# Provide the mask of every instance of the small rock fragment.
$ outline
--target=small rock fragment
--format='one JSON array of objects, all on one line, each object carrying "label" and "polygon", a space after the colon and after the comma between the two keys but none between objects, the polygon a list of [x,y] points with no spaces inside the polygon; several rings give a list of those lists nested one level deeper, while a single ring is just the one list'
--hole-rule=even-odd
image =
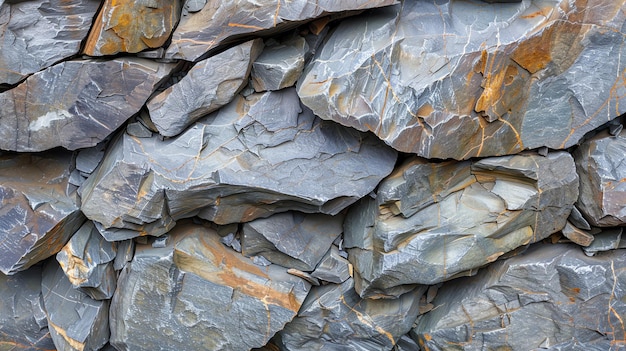
[{"label": "small rock fragment", "polygon": [[590,245],[594,240],[594,236],[578,228],[573,225],[568,221],[567,221],[565,226],[562,230],[563,235],[570,240],[575,243],[581,246],[586,247]]},{"label": "small rock fragment", "polygon": [[311,274],[314,277],[324,281],[340,284],[350,278],[349,261],[342,257],[337,247],[332,245],[315,269]]},{"label": "small rock fragment", "polygon": [[257,92],[273,90],[278,90],[295,85],[304,68],[305,54],[308,50],[308,46],[306,41],[303,37],[296,36],[280,42],[272,41],[272,43],[266,46],[260,56],[252,63],[251,80],[252,85]]},{"label": "small rock fragment", "polygon": [[622,238],[623,228],[604,228],[601,232],[594,235],[594,241],[588,246],[583,248],[584,252],[589,256],[592,256],[599,252],[614,250],[621,248],[626,248],[626,241],[623,241]]}]

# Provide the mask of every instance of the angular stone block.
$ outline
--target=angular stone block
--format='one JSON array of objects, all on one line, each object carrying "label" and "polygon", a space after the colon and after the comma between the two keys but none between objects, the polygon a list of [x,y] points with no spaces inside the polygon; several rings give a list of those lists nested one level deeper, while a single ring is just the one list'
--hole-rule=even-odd
[{"label": "angular stone block", "polygon": [[305,38],[299,36],[295,36],[279,42],[275,40],[270,40],[261,54],[255,61],[252,66],[251,77],[251,83],[256,92],[274,90],[278,90],[295,85],[303,70],[305,61],[305,55],[309,49]]}]

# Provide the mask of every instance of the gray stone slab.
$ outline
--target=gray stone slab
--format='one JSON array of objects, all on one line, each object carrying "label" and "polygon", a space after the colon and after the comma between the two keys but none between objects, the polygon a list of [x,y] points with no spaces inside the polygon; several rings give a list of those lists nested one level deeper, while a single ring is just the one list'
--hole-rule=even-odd
[{"label": "gray stone slab", "polygon": [[341,256],[337,247],[333,245],[328,251],[322,259],[319,264],[311,274],[312,276],[321,280],[338,284],[342,283],[351,277],[351,273],[352,267],[348,260]]},{"label": "gray stone slab", "polygon": [[293,36],[280,41],[272,40],[266,41],[266,46],[262,53],[254,62],[252,66],[251,77],[251,83],[256,92],[275,90],[279,90],[288,87],[294,86],[297,80],[300,76],[304,68],[305,56],[309,48],[305,38],[298,36]]}]

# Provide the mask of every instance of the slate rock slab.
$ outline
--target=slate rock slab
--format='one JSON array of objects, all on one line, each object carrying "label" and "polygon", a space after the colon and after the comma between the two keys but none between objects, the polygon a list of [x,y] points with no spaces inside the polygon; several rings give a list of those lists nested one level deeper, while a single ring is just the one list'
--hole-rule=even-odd
[{"label": "slate rock slab", "polygon": [[29,75],[50,66],[79,52],[82,40],[86,37],[92,23],[93,18],[100,4],[99,0],[59,0],[9,1],[1,0],[0,5],[0,84],[14,85]]},{"label": "slate rock slab", "polygon": [[624,83],[626,62],[617,58],[626,54],[625,38],[622,29],[626,20],[623,0],[565,1],[534,0],[507,4],[487,4],[475,1],[414,1],[373,11],[367,15],[344,20],[325,42],[298,82],[298,93],[302,100],[317,116],[365,131],[371,131],[397,150],[430,158],[453,159],[504,155],[544,146],[554,149],[563,149],[575,145],[588,132],[625,112],[626,87]]},{"label": "slate rock slab", "polygon": [[139,139],[123,135],[111,146],[101,165],[81,187],[82,210],[96,225],[107,240],[121,240],[147,234],[156,236],[166,233],[178,219],[195,216],[221,224],[245,222],[289,210],[304,212],[319,212],[334,215],[370,192],[394,167],[397,153],[373,136],[318,119],[307,109],[302,109],[294,89],[286,89],[280,91],[236,97],[233,102],[200,120],[177,137],[163,141],[156,137]]},{"label": "slate rock slab", "polygon": [[476,269],[494,261],[500,256],[517,248],[543,239],[563,228],[578,194],[578,182],[573,159],[567,152],[554,152],[545,157],[532,153],[510,156],[486,158],[472,162],[430,162],[417,158],[410,159],[379,184],[376,199],[366,198],[357,206],[351,208],[344,224],[345,246],[349,248],[349,258],[355,268],[355,287],[361,296],[392,297],[416,284],[435,284],[462,275],[474,274]]},{"label": "slate rock slab", "polygon": [[163,349],[172,350],[246,350],[265,345],[273,335],[294,317],[308,293],[310,285],[302,280],[287,273],[285,268],[274,265],[259,267],[240,254],[221,244],[216,231],[202,226],[187,223],[178,226],[170,233],[166,246],[158,248],[147,245],[138,245],[134,259],[122,271],[112,303],[111,316],[111,344],[120,351],[131,350],[135,351]]},{"label": "slate rock slab", "polygon": [[561,245],[537,244],[521,255],[491,265],[473,277],[463,278],[444,283],[433,302],[435,308],[420,318],[411,333],[423,349],[440,350],[477,349],[491,349],[504,348],[510,350],[546,349],[551,350],[601,350],[620,349],[624,339],[623,317],[626,313],[626,303],[623,298],[626,285],[626,256],[624,250],[616,250],[589,257],[585,256],[580,248],[574,245]]},{"label": "slate rock slab", "polygon": [[584,216],[592,225],[604,227],[626,226],[626,131],[622,130],[618,136],[612,136],[605,132],[598,135],[582,144],[574,153],[577,169],[580,179],[580,194],[577,205]]},{"label": "slate rock slab", "polygon": [[294,36],[281,41],[271,40],[266,41],[266,47],[261,54],[255,61],[252,66],[251,77],[251,83],[255,91],[279,90],[288,87],[294,86],[303,71],[305,60],[305,55],[309,49],[307,42],[302,36]]},{"label": "slate rock slab", "polygon": [[71,153],[59,151],[52,153],[15,155],[11,154],[0,154],[0,270],[5,274],[12,274],[25,269],[40,261],[57,253],[81,225],[84,219],[79,207],[78,197],[69,184],[72,157]]},{"label": "slate rock slab", "polygon": [[97,351],[107,343],[109,338],[109,300],[94,300],[79,290],[74,288],[59,265],[55,260],[49,260],[44,268],[41,286],[48,323],[53,342],[58,351]]},{"label": "slate rock slab", "polygon": [[60,146],[72,150],[94,146],[114,131],[140,109],[153,91],[169,73],[174,66],[173,64],[156,63],[150,60],[134,58],[117,58],[110,60],[74,60],[60,63],[31,76],[18,86],[0,94],[0,149],[24,152],[41,151]]},{"label": "slate rock slab", "polygon": [[257,1],[239,0],[225,2],[216,0],[209,0],[200,11],[182,17],[172,36],[171,44],[167,49],[165,56],[169,58],[183,59],[189,61],[196,61],[212,50],[247,35],[258,34],[262,32],[284,30],[313,19],[336,13],[354,10],[361,10],[386,6],[397,3],[397,0],[357,0],[345,1],[323,0],[314,2],[300,1],[275,1],[261,0]]},{"label": "slate rock slab", "polygon": [[297,316],[278,333],[276,338],[281,350],[390,350],[402,336],[409,331],[418,315],[418,305],[420,297],[425,291],[425,287],[407,293],[396,299],[382,299],[378,300],[366,299],[361,299],[355,291],[353,279],[350,279],[339,285],[332,284],[313,288],[299,311]]},{"label": "slate rock slab", "polygon": [[0,273],[0,350],[20,351],[25,350],[53,350],[54,346],[48,329],[45,311],[42,300],[41,285],[42,271],[40,266],[34,266],[28,270],[9,276]]},{"label": "slate rock slab", "polygon": [[162,47],[170,36],[179,19],[183,0],[153,0],[145,1],[123,0],[106,0],[100,10],[87,39],[83,52],[88,55],[95,56],[113,55],[121,52],[136,53],[145,49]]},{"label": "slate rock slab", "polygon": [[180,81],[157,95],[148,102],[147,107],[150,113],[150,117],[161,135],[170,137],[181,133],[184,129],[203,116],[214,111],[230,102],[248,81],[252,63],[263,50],[263,44],[261,39],[256,39],[233,47],[223,52],[195,64]]}]

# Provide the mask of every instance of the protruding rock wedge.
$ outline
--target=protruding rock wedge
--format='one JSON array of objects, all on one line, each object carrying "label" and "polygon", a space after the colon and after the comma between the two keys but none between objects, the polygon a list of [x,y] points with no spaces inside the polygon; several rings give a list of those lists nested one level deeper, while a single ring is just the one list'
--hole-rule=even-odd
[{"label": "protruding rock wedge", "polygon": [[0,350],[21,351],[50,350],[55,348],[47,327],[47,322],[41,294],[41,286],[42,270],[38,265],[26,271],[20,272],[12,276],[7,276],[0,273]]},{"label": "protruding rock wedge", "polygon": [[477,161],[429,163],[417,158],[409,160],[380,184],[376,199],[366,198],[350,210],[344,225],[345,246],[351,247],[349,260],[354,264],[356,290],[362,296],[396,296],[399,287],[415,284],[433,284],[459,276],[475,273],[476,269],[496,260],[500,256],[518,247],[538,241],[563,228],[578,194],[578,182],[572,157],[567,152],[552,152],[546,157],[530,153],[513,156],[487,158]]},{"label": "protruding rock wedge", "polygon": [[391,350],[400,337],[410,330],[418,314],[418,301],[426,288],[417,289],[392,300],[379,300],[361,299],[354,290],[354,281],[350,279],[340,285],[329,285],[314,287],[303,304],[297,316],[276,335],[282,350],[296,351],[303,350]]},{"label": "protruding rock wedge", "polygon": [[303,102],[319,117],[336,121],[363,131],[371,131],[399,151],[414,153],[427,158],[464,159],[479,156],[497,156],[545,146],[555,149],[563,149],[575,145],[587,132],[626,112],[626,61],[614,59],[626,55],[624,0],[597,0],[590,3],[585,0],[569,0],[549,1],[538,0],[507,4],[487,4],[475,1],[413,1],[371,12],[370,16],[346,20],[333,32],[300,79],[298,92]]},{"label": "protruding rock wedge", "polygon": [[87,221],[72,237],[70,240],[56,256],[56,258],[70,281],[75,288],[79,288],[93,299],[99,300],[111,298],[115,289],[116,275],[113,265],[116,254],[117,244],[114,242],[109,242],[104,239],[96,229],[91,221]]},{"label": "protruding rock wedge", "polygon": [[249,34],[285,29],[328,14],[386,6],[397,3],[397,0],[353,0],[349,1],[321,0],[313,2],[307,1],[290,1],[260,0],[256,1],[240,0],[227,1],[209,0],[200,11],[181,18],[180,23],[173,34],[171,43],[166,53],[166,58],[177,58],[195,62],[211,50]]},{"label": "protruding rock wedge", "polygon": [[576,245],[560,245],[538,244],[522,255],[498,262],[481,271],[474,277],[463,278],[444,283],[433,302],[436,307],[430,312],[422,316],[412,334],[418,341],[423,350],[494,349],[504,349],[516,351],[535,349],[564,350],[611,350],[613,345],[621,345],[626,336],[623,326],[623,317],[626,313],[626,301],[622,298],[625,294],[626,278],[626,254],[623,249],[608,252],[596,257],[586,257]]},{"label": "protruding rock wedge", "polygon": [[68,184],[72,159],[72,154],[63,152],[54,152],[35,155],[0,155],[0,270],[5,274],[12,274],[25,269],[40,261],[57,253],[80,226],[84,220],[79,208],[77,195]]},{"label": "protruding rock wedge", "polygon": [[322,259],[319,264],[311,275],[315,278],[329,282],[340,284],[347,280],[351,275],[351,269],[349,261],[342,257],[337,247],[333,245]]},{"label": "protruding rock wedge", "polygon": [[171,350],[247,350],[265,345],[271,337],[296,315],[311,286],[301,279],[287,273],[285,268],[274,265],[259,267],[240,254],[222,245],[216,232],[203,226],[186,223],[178,226],[171,232],[165,247],[155,248],[149,245],[138,245],[134,259],[122,271],[112,303],[111,317],[111,344],[121,351],[136,351],[164,349]]},{"label": "protruding rock wedge", "polygon": [[141,108],[152,92],[169,73],[174,66],[136,58],[118,58],[107,61],[81,60],[68,61],[55,65],[32,76],[16,87],[0,94],[0,149],[24,152],[41,151],[60,146],[72,150],[94,146],[114,131]]},{"label": "protruding rock wedge", "polygon": [[181,133],[184,129],[203,116],[229,103],[247,82],[252,63],[263,49],[262,39],[255,39],[229,49],[208,59],[198,62],[179,82],[163,91],[150,100],[147,106],[150,112],[150,118],[162,135],[171,137]]},{"label": "protruding rock wedge", "polygon": [[605,132],[599,134],[582,144],[574,153],[577,169],[580,179],[580,194],[577,205],[581,212],[592,225],[604,227],[626,226],[626,130],[622,130],[618,136],[612,136]]},{"label": "protruding rock wedge", "polygon": [[285,89],[280,91],[235,98],[230,104],[200,120],[178,137],[164,141],[156,137],[139,139],[124,135],[114,142],[100,167],[82,186],[82,210],[96,225],[107,240],[121,240],[147,234],[156,236],[166,233],[178,219],[196,216],[221,224],[245,222],[289,210],[305,212],[320,212],[333,215],[372,191],[382,178],[390,173],[396,161],[396,152],[372,136],[316,118],[308,109],[302,109],[294,89]]},{"label": "protruding rock wedge", "polygon": [[105,0],[85,44],[84,53],[93,56],[113,55],[121,52],[136,53],[145,49],[161,47],[170,36],[173,29],[178,22],[183,0],[146,0],[142,1],[128,0]]},{"label": "protruding rock wedge", "polygon": [[329,249],[334,241],[342,232],[343,215],[331,216],[320,214],[305,214],[297,212],[288,212],[274,215],[268,218],[258,219],[244,224],[242,230],[242,253],[248,257],[261,255],[270,261],[288,268],[294,268],[304,271],[313,271]]},{"label": "protruding rock wedge", "polygon": [[76,54],[80,49],[81,41],[86,37],[92,23],[93,18],[100,4],[100,0],[45,0],[23,1],[4,1],[0,2],[0,86],[4,84],[13,85],[30,75]]},{"label": "protruding rock wedge", "polygon": [[308,45],[304,37],[296,36],[281,41],[271,40],[267,43],[263,52],[257,59],[252,66],[251,81],[253,87],[257,92],[273,90],[278,90],[295,85],[296,81],[300,76],[303,70],[305,61],[305,55],[308,50]]},{"label": "protruding rock wedge", "polygon": [[48,323],[53,342],[58,351],[97,351],[107,343],[109,338],[109,300],[94,300],[79,290],[74,288],[59,265],[55,260],[49,260],[43,271],[42,287],[43,299],[46,310]]}]

